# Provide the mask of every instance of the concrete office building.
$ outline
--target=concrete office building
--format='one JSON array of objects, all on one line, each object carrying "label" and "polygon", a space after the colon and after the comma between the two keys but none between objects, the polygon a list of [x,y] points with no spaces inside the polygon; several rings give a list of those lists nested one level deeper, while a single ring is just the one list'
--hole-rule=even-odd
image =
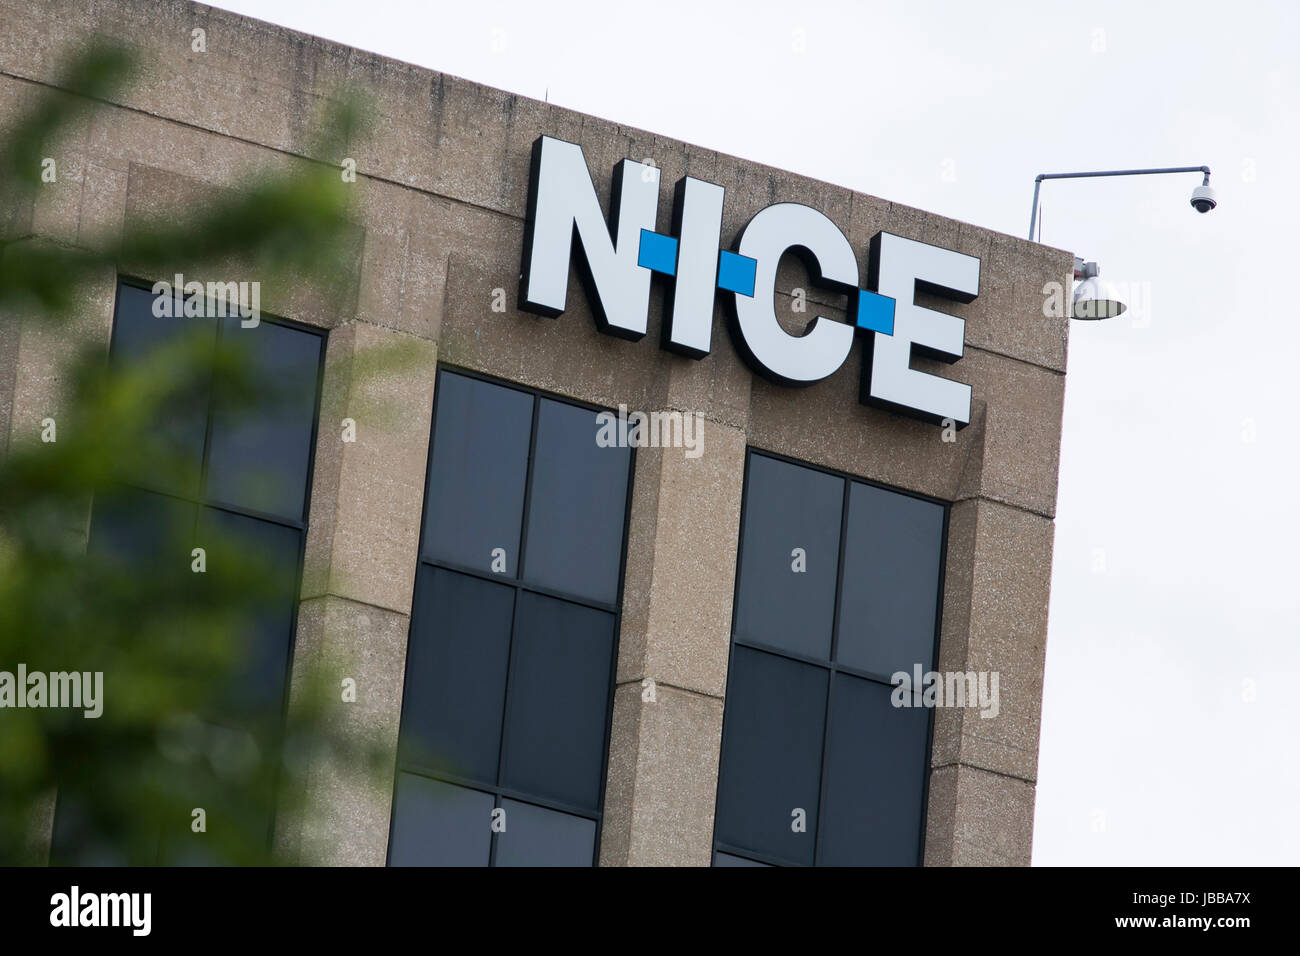
[{"label": "concrete office building", "polygon": [[[143,51],[143,76],[109,103],[62,154],[59,177],[11,228],[62,243],[199,207],[246,169],[300,163],[322,98],[354,85],[374,98],[373,131],[356,149],[355,215],[359,233],[348,298],[325,300],[305,290],[260,304],[274,333],[264,341],[320,373],[319,428],[294,435],[315,444],[283,505],[287,557],[305,567],[286,647],[286,675],[339,651],[350,656],[359,694],[350,720],[389,741],[393,774],[381,787],[343,767],[319,768],[305,817],[277,821],[275,851],[284,860],[316,864],[598,862],[602,865],[889,863],[1028,865],[1030,858],[1068,320],[1043,306],[1049,282],[1069,288],[1073,259],[1068,253],[181,0],[0,0],[0,107],[11,116],[35,88],[53,83],[61,52],[95,34],[129,40]],[[117,350],[147,293],[108,274],[61,337],[13,331],[0,346],[0,432],[11,445],[60,407],[58,364],[85,335]],[[915,669],[1000,675],[996,717],[971,706],[895,708],[888,675]],[[624,408],[695,431],[664,447],[598,439],[599,412]],[[356,393],[341,372],[349,357],[392,342],[414,343],[422,359]],[[966,417],[886,389],[938,376],[971,387]],[[957,317],[957,360],[915,341],[934,312]],[[605,220],[621,200],[616,236],[583,227],[589,187]],[[376,398],[401,412],[383,423],[365,420]],[[781,251],[811,245],[812,271]],[[338,422],[357,419],[357,441],[340,442]],[[571,143],[579,147],[591,186],[573,172]],[[504,835],[488,827],[496,806],[512,821]],[[974,280],[922,275],[931,264]],[[206,53],[191,49],[193,29],[206,31]],[[555,256],[565,269],[556,315]]]}]

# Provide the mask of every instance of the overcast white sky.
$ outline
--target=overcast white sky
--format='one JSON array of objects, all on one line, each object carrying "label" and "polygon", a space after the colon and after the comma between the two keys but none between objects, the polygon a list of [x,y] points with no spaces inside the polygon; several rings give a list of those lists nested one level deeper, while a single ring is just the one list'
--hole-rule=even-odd
[{"label": "overcast white sky", "polygon": [[1300,210],[1300,125],[1297,121],[1299,6],[1293,2],[871,2],[489,2],[485,0],[216,0],[215,5],[372,51],[790,170],[1007,233],[1026,235],[1035,173],[1126,167],[1209,164],[1221,207],[1202,217],[1187,204],[1195,175],[1045,184],[1043,241],[1099,261],[1104,276],[1129,288],[1135,315],[1071,328],[1034,846],[1034,864],[1300,864],[1300,745],[1300,652],[1295,359],[1275,349],[1296,338],[1297,214]]}]

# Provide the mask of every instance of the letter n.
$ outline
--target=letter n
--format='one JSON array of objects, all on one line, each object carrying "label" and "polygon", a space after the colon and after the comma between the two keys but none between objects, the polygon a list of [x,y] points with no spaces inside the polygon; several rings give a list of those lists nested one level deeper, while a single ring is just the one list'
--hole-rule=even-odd
[{"label": "letter n", "polygon": [[575,234],[580,247],[579,272],[600,331],[632,340],[641,339],[647,332],[651,270],[638,264],[641,230],[655,231],[659,192],[659,170],[625,158],[615,166],[612,185],[610,222],[606,223],[581,146],[542,135],[534,142],[518,302],[520,309],[552,318],[565,312],[569,270]]}]

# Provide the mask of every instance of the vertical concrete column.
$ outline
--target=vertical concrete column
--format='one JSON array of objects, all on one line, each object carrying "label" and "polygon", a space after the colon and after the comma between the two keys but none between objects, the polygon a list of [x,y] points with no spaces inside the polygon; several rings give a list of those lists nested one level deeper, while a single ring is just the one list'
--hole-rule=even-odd
[{"label": "vertical concrete column", "polygon": [[996,672],[999,682],[996,713],[973,707],[936,709],[925,855],[926,865],[1030,865],[1033,816],[1053,534],[1051,518],[985,498],[956,502],[951,511],[939,672]]},{"label": "vertical concrete column", "polygon": [[702,422],[703,453],[688,458],[683,448],[643,449],[638,452],[632,513],[601,852],[601,865],[709,865],[733,599],[746,439],[742,428],[705,418]]},{"label": "vertical concrete column", "polygon": [[277,823],[276,851],[284,860],[314,865],[383,865],[386,857],[392,788],[428,450],[436,366],[436,345],[426,340],[366,323],[339,326],[330,336],[316,454],[301,603],[292,673],[291,708],[304,706],[308,682],[316,677],[327,692],[323,724],[331,735],[374,759],[337,762],[327,755],[310,757],[302,812],[283,813]]}]

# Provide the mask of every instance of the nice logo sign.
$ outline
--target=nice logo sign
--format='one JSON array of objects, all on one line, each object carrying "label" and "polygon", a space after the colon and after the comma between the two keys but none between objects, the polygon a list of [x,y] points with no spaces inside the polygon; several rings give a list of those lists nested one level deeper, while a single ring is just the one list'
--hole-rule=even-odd
[{"label": "nice logo sign", "polygon": [[[962,358],[965,320],[914,304],[917,289],[960,302],[971,302],[979,293],[980,259],[880,231],[870,242],[866,287],[861,283],[856,255],[848,240],[827,216],[803,204],[777,203],[760,210],[742,229],[730,251],[720,249],[724,187],[687,176],[676,185],[672,227],[661,231],[657,223],[661,171],[656,167],[625,159],[614,170],[610,222],[606,222],[580,146],[543,135],[534,144],[519,298],[521,309],[553,318],[564,312],[574,237],[580,246],[579,269],[601,331],[636,341],[646,335],[652,275],[658,274],[668,282],[663,347],[698,359],[710,352],[716,292],[731,300],[734,336],[740,352],[757,372],[783,385],[806,386],[832,375],[846,361],[857,329],[863,332],[866,351],[860,401],[938,423],[950,418],[959,428],[970,421],[971,387],[910,368],[913,352],[952,363]],[[801,336],[791,335],[779,325],[773,303],[778,262],[788,250],[799,254],[816,285],[847,295],[851,325],[819,315]]]}]

